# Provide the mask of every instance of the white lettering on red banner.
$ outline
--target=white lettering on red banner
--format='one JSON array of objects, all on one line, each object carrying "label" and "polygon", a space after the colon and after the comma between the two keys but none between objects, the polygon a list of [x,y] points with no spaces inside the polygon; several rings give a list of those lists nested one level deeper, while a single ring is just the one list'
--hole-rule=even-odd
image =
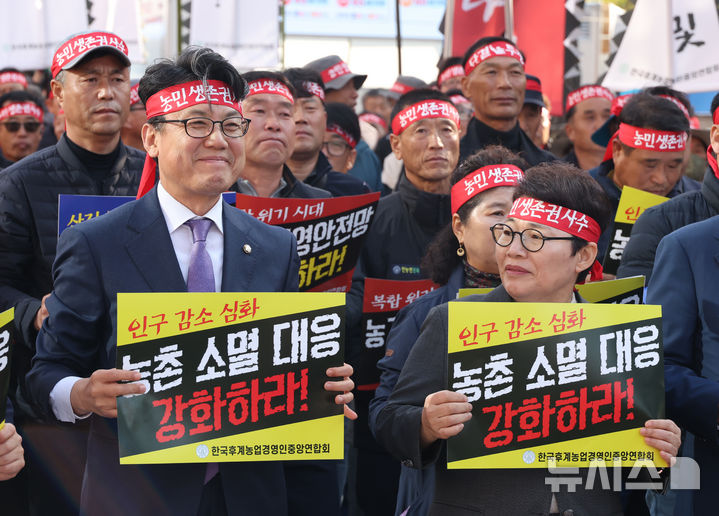
[{"label": "white lettering on red banner", "polygon": [[17,83],[22,84],[25,88],[27,85],[27,80],[24,74],[17,72],[4,72],[0,74],[0,83]]},{"label": "white lettering on red banner", "polygon": [[247,96],[262,94],[271,94],[280,95],[288,99],[292,103],[294,103],[294,99],[289,89],[283,83],[270,79],[261,79],[250,82],[248,85],[249,91]]},{"label": "white lettering on red banner", "polygon": [[454,185],[451,190],[451,209],[453,214],[457,212],[459,208],[472,198],[484,191],[493,188],[501,186],[515,186],[524,176],[524,172],[519,168],[513,165],[503,164],[497,164],[483,167],[469,174]]},{"label": "white lettering on red banner", "polygon": [[496,57],[510,57],[518,60],[524,67],[524,59],[518,49],[513,45],[506,42],[499,41],[482,46],[474,52],[468,60],[465,66],[465,74],[468,75],[481,63],[489,59]]},{"label": "white lettering on red banner", "polygon": [[664,131],[635,127],[621,122],[617,138],[624,144],[632,148],[643,149],[654,151],[669,152],[684,151],[687,138],[687,133],[680,131],[675,132],[671,131]]},{"label": "white lettering on red banner", "polygon": [[60,47],[56,52],[53,58],[52,67],[52,76],[55,77],[63,68],[65,64],[84,54],[93,49],[104,46],[110,46],[115,48],[127,56],[128,54],[128,48],[125,42],[118,36],[110,33],[102,32],[94,32],[87,34],[83,34],[71,39]]},{"label": "white lettering on red banner", "polygon": [[326,69],[321,72],[321,77],[325,84],[331,81],[343,76],[351,73],[350,69],[346,63],[342,61]]},{"label": "white lettering on red banner", "polygon": [[130,94],[130,104],[131,106],[139,102],[140,102],[139,91],[139,83],[131,87]]},{"label": "white lettering on red banner", "polygon": [[1,121],[14,116],[31,116],[40,122],[43,122],[43,113],[42,109],[32,102],[26,102],[22,103],[11,103],[0,109],[0,121]]},{"label": "white lettering on red banner", "polygon": [[566,110],[569,110],[580,102],[592,98],[604,98],[612,102],[615,97],[611,91],[604,87],[596,85],[588,85],[573,91],[567,96],[566,103]]},{"label": "white lettering on red banner", "polygon": [[458,129],[460,126],[460,121],[459,114],[456,107],[449,102],[440,100],[425,100],[409,106],[397,114],[392,121],[392,130],[393,134],[398,135],[408,127],[419,120],[435,118],[445,118],[453,121]]},{"label": "white lettering on red banner", "polygon": [[208,80],[205,86],[201,81],[193,81],[163,89],[153,95],[148,99],[146,107],[147,119],[175,112],[195,105],[208,103],[227,106],[236,110],[242,115],[241,108],[229,86],[224,82],[213,80]]},{"label": "white lettering on red banner", "polygon": [[590,242],[598,242],[601,232],[599,224],[592,218],[581,212],[532,198],[520,197],[514,201],[508,217],[543,224],[561,230]]},{"label": "white lettering on red banner", "polygon": [[325,99],[325,92],[321,85],[316,82],[310,81],[304,81],[302,84],[305,90],[309,93],[320,98],[323,102]]},{"label": "white lettering on red banner", "polygon": [[464,68],[460,65],[453,65],[444,70],[439,76],[437,82],[439,87],[445,81],[452,78],[465,76]]},{"label": "white lettering on red banner", "polygon": [[327,131],[334,133],[341,137],[351,148],[356,148],[357,142],[351,135],[338,125],[334,124],[327,124]]}]

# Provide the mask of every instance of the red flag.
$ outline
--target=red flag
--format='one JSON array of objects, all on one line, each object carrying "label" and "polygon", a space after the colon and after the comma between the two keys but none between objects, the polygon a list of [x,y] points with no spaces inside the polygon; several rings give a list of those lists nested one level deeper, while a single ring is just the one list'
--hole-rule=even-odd
[{"label": "red flag", "polygon": [[[564,44],[565,34],[565,0],[514,0],[514,29],[518,48],[526,55],[526,72],[538,76],[542,82],[543,92],[549,97],[551,104],[551,114],[561,116],[563,111]],[[505,23],[504,0],[449,0],[447,16],[451,22],[447,32],[447,37],[451,55],[462,56],[473,43],[483,37],[504,35]]]}]

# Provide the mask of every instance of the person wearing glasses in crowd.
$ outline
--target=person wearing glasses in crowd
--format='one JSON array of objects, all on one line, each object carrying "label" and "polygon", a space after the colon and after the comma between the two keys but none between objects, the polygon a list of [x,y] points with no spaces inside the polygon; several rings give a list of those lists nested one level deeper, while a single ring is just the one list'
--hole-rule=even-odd
[{"label": "person wearing glasses in crowd", "polygon": [[326,107],[327,115],[327,125],[324,135],[322,150],[333,170],[346,174],[353,166],[357,155],[356,146],[361,136],[358,117],[352,109],[341,103],[327,103]]},{"label": "person wearing glasses in crowd", "polygon": [[[511,207],[514,188],[523,176],[523,169],[528,168],[527,163],[512,152],[500,146],[489,146],[466,159],[452,174],[451,183],[452,220],[433,240],[421,262],[421,267],[428,277],[441,287],[421,297],[400,311],[393,323],[387,339],[386,353],[377,365],[381,372],[380,384],[370,405],[370,428],[374,431],[375,418],[385,405],[395,385],[409,353],[419,334],[421,326],[431,308],[456,298],[460,288],[493,288],[501,284],[495,254],[495,244],[489,228],[505,219]],[[421,516],[427,514],[434,492],[434,467],[415,469],[402,465],[395,515],[407,510],[407,516]]]},{"label": "person wearing glasses in crowd", "polygon": [[18,387],[11,395],[15,410],[15,420],[26,445],[26,472],[31,512],[39,514],[77,514],[86,446],[87,422],[72,427],[41,424],[41,416],[29,401],[25,378],[34,354],[37,333],[48,313],[44,300],[54,287],[51,269],[56,253],[58,229],[58,194],[107,195],[136,195],[145,154],[122,143],[120,133],[130,107],[130,88],[128,46],[119,36],[106,32],[88,32],[71,36],[57,47],[51,64],[53,97],[64,112],[67,130],[56,145],[38,151],[4,170],[0,175],[0,273],[0,312],[13,307],[17,333],[12,368]]},{"label": "person wearing glasses in crowd", "polygon": [[4,169],[23,158],[37,151],[42,137],[43,119],[43,109],[42,102],[35,95],[23,90],[18,90],[6,93],[0,97],[0,150],[2,154],[0,158],[0,169]]},{"label": "person wearing glasses in crowd", "polygon": [[[448,470],[445,465],[447,439],[462,432],[464,425],[472,416],[471,405],[464,394],[448,390],[447,367],[448,305],[444,303],[430,311],[386,405],[376,416],[374,430],[379,441],[407,466],[418,468],[436,464],[435,492],[429,513],[446,516],[473,514],[595,514],[599,507],[602,514],[622,514],[620,492],[606,490],[584,490],[580,484],[574,491],[560,491],[554,495],[545,480],[547,472],[540,469]],[[493,225],[491,229],[496,246],[496,259],[502,284],[486,295],[475,295],[462,298],[459,302],[585,302],[574,290],[574,285],[596,271],[597,242],[603,228],[608,224],[611,208],[600,187],[584,172],[569,164],[551,163],[529,168],[514,192],[514,203],[505,221]],[[671,420],[649,420],[639,431],[647,444],[657,449],[663,459],[669,462],[676,456],[680,443],[680,430]],[[551,218],[535,207],[540,200],[547,210],[566,212],[575,220],[584,216],[589,223],[585,226],[571,224],[564,217]]]},{"label": "person wearing glasses in crowd", "polygon": [[130,107],[127,119],[122,127],[121,136],[123,143],[127,145],[143,151],[145,150],[143,145],[141,131],[146,119],[145,107],[138,94],[139,80],[133,80],[130,92]]}]

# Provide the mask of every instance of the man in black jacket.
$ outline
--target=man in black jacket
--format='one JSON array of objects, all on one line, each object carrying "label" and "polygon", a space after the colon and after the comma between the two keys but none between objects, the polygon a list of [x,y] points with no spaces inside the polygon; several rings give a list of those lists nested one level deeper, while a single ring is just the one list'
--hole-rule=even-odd
[{"label": "man in black jacket", "polygon": [[[400,98],[392,111],[392,134],[390,139],[395,156],[404,162],[405,174],[400,181],[396,192],[380,200],[375,217],[357,266],[351,291],[347,298],[350,341],[348,361],[358,362],[364,349],[360,326],[365,278],[400,280],[415,280],[423,278],[419,265],[427,247],[438,231],[449,223],[451,218],[449,176],[457,165],[459,152],[459,113],[446,95],[433,90],[420,89],[411,91]],[[361,507],[366,514],[379,515],[394,514],[400,464],[377,444],[368,428],[369,403],[374,393],[373,389],[365,388],[356,394],[356,407],[359,417],[355,427],[355,446],[358,450],[357,494]],[[375,378],[364,377],[358,370],[355,376],[357,385],[368,386],[379,379],[379,371]]]},{"label": "man in black jacket", "polygon": [[538,148],[519,126],[518,118],[524,104],[526,81],[523,55],[510,40],[500,37],[484,37],[473,44],[465,54],[463,64],[466,76],[462,78],[462,92],[472,102],[474,109],[474,116],[469,123],[466,134],[461,140],[460,160],[489,145],[501,145],[520,155],[532,166],[557,159],[550,153]]},{"label": "man in black jacket", "polygon": [[243,115],[251,120],[248,132],[245,136],[246,146],[246,161],[239,180],[231,188],[243,194],[261,197],[301,198],[328,198],[332,196],[325,190],[308,185],[296,179],[290,170],[285,164],[294,148],[295,138],[295,125],[293,117],[295,99],[292,86],[282,74],[269,71],[253,71],[242,75],[248,84],[248,93],[243,103]]},{"label": "man in black jacket", "polygon": [[320,74],[310,69],[291,68],[282,73],[292,85],[295,92],[294,114],[295,142],[293,151],[286,163],[296,178],[308,185],[327,190],[335,197],[351,195],[359,195],[370,192],[369,187],[362,181],[348,174],[333,170],[332,166],[322,151],[327,123],[327,113],[324,102],[325,96],[323,83]]},{"label": "man in black jacket", "polygon": [[[689,131],[689,121],[680,108],[672,101],[647,92],[642,92],[635,95],[627,102],[619,116],[620,123],[616,138],[610,142],[613,157],[589,172],[602,187],[609,198],[613,209],[612,220],[616,212],[623,187],[628,186],[658,195],[672,198],[682,193],[699,189],[699,183],[683,175],[683,164],[686,154],[686,138]],[[600,239],[598,259],[600,263],[609,244],[611,228],[603,233]],[[671,136],[671,141],[665,140],[665,136]]]},{"label": "man in black jacket", "polygon": [[96,32],[74,36],[60,45],[52,61],[52,93],[65,111],[67,128],[65,134],[55,146],[44,149],[5,169],[0,175],[0,309],[14,308],[18,339],[12,363],[17,389],[13,394],[16,424],[20,427],[26,443],[29,498],[38,514],[76,514],[83,471],[86,428],[77,430],[64,427],[39,425],[25,390],[24,378],[34,354],[36,333],[47,315],[44,300],[52,289],[51,267],[55,257],[58,231],[58,194],[111,195],[136,195],[145,153],[125,146],[120,140],[120,130],[128,114],[130,86],[127,44],[114,34]]},{"label": "man in black jacket", "polygon": [[710,132],[711,145],[707,151],[709,165],[700,189],[687,192],[661,204],[648,209],[642,214],[633,226],[631,236],[624,250],[617,277],[626,277],[645,274],[647,284],[651,276],[657,247],[663,237],[682,227],[711,217],[719,213],[719,168],[717,167],[716,154],[719,150],[719,93],[712,100],[713,125]]}]

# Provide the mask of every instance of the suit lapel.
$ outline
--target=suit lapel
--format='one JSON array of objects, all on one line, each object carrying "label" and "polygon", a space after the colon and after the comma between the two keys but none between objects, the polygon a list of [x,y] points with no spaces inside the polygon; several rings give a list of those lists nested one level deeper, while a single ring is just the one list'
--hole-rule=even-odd
[{"label": "suit lapel", "polygon": [[186,285],[180,270],[164,217],[160,208],[156,188],[137,201],[135,208],[128,221],[128,230],[134,234],[128,241],[126,247],[128,254],[142,276],[154,292],[171,292],[186,291]]},{"label": "suit lapel", "polygon": [[223,261],[222,292],[229,292],[261,291],[263,287],[258,285],[254,282],[257,263],[257,258],[260,248],[260,243],[256,241],[250,233],[249,226],[243,218],[248,216],[240,210],[223,202],[224,257]]}]

